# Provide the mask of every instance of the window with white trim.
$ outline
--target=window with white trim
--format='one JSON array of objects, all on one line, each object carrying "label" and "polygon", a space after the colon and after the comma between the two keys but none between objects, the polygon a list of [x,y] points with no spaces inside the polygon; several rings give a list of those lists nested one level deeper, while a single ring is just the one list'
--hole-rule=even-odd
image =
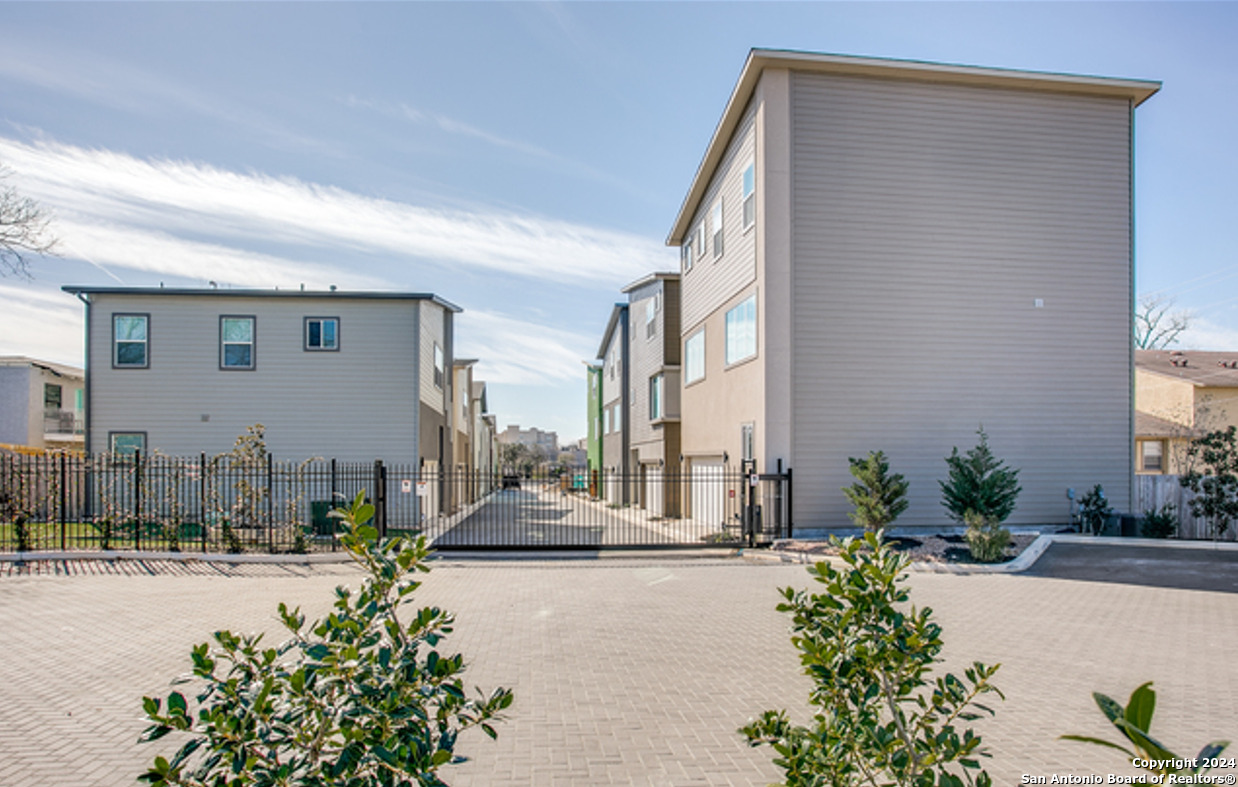
[{"label": "window with white trim", "polygon": [[756,333],[756,300],[754,294],[727,312],[725,318],[725,362],[727,366],[754,356],[757,350]]},{"label": "window with white trim", "polygon": [[1163,471],[1163,442],[1158,440],[1152,441],[1143,441],[1141,444],[1141,451],[1142,469],[1145,471],[1152,471],[1159,472]]},{"label": "window with white trim", "polygon": [[656,420],[663,417],[664,385],[664,375],[660,372],[649,379],[649,416],[650,420]]},{"label": "window with white trim", "polygon": [[647,300],[646,304],[645,327],[645,333],[646,339],[651,339],[657,334],[657,325],[656,321],[660,300],[660,294],[655,294],[655,296]]},{"label": "window with white trim", "polygon": [[113,367],[118,368],[149,368],[148,342],[149,316],[145,314],[113,314]]},{"label": "window with white trim", "polygon": [[720,197],[713,207],[711,214],[710,226],[712,249],[713,257],[718,258],[724,253],[724,247],[723,201]]},{"label": "window with white trim", "polygon": [[755,165],[751,162],[744,170],[742,176],[742,211],[743,227],[746,231],[755,222]]},{"label": "window with white trim", "polygon": [[304,350],[309,351],[334,351],[339,349],[339,317],[305,317],[305,331]]},{"label": "window with white trim", "polygon": [[685,384],[691,383],[701,379],[705,376],[705,332],[703,327],[685,341]]},{"label": "window with white trim", "polygon": [[253,370],[255,366],[255,328],[256,318],[252,316],[220,316],[220,368],[226,370]]},{"label": "window with white trim", "polygon": [[691,271],[693,260],[693,239],[690,237],[686,239],[681,247],[681,268],[683,272]]},{"label": "window with white trim", "polygon": [[444,356],[442,348],[435,342],[433,349],[434,377],[434,385],[438,388],[442,389],[444,385]]}]

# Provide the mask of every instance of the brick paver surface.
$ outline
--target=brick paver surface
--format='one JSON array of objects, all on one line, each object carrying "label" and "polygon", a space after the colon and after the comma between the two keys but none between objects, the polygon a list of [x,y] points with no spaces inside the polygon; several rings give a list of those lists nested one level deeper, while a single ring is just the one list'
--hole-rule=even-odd
[{"label": "brick paver surface", "polygon": [[[734,730],[762,709],[784,707],[805,719],[807,683],[787,639],[787,618],[775,611],[778,586],[808,584],[803,566],[730,560],[443,561],[416,597],[457,612],[457,630],[446,643],[467,655],[470,685],[514,687],[517,699],[496,741],[468,733],[459,749],[472,758],[443,774],[452,785],[755,785],[777,780],[768,749],[748,749]],[[994,755],[988,766],[1000,785],[1018,784],[1022,775],[1134,773],[1115,751],[1056,740],[1067,732],[1113,737],[1089,696],[1096,689],[1123,700],[1138,683],[1154,679],[1159,698],[1155,730],[1174,751],[1192,754],[1214,737],[1238,738],[1238,595],[1022,576],[916,573],[911,578],[914,602],[932,606],[944,628],[948,664],[956,668],[975,659],[1003,662],[997,682],[1007,695],[995,718],[976,723]],[[9,787],[128,785],[154,755],[171,753],[167,742],[139,745],[142,694],[167,693],[169,680],[187,670],[189,647],[219,628],[277,631],[274,606],[283,599],[315,614],[329,608],[331,587],[359,580],[348,566],[188,569],[153,565],[123,572],[0,577],[0,786]]]}]

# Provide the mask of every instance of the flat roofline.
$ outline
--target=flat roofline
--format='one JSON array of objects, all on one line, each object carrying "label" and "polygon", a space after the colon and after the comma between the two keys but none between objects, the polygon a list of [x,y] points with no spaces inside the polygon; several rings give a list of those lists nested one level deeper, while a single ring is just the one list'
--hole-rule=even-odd
[{"label": "flat roofline", "polygon": [[626,294],[650,283],[657,280],[679,280],[681,273],[667,271],[665,272],[653,272],[645,275],[625,286],[621,288],[621,292]]},{"label": "flat roofline", "polygon": [[388,300],[426,300],[434,302],[453,312],[463,312],[462,308],[433,293],[420,293],[385,291],[309,290],[286,290],[243,288],[234,289],[198,288],[129,287],[65,285],[61,289],[68,293],[76,295],[94,295],[99,294],[116,295],[221,297],[280,298],[317,298]]},{"label": "flat roofline", "polygon": [[931,62],[754,48],[750,52],[666,241],[667,246],[680,246],[686,236],[689,223],[703,197],[709,178],[717,167],[765,69],[771,68],[950,84],[959,84],[1126,98],[1136,107],[1159,90],[1160,81],[1140,80],[974,66]]}]

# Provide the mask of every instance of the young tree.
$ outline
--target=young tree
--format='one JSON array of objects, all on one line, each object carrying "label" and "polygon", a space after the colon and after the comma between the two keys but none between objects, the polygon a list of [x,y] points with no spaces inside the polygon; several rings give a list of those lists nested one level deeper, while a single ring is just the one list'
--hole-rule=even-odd
[{"label": "young tree", "polygon": [[1179,477],[1180,484],[1197,494],[1188,503],[1194,517],[1206,518],[1210,523],[1214,538],[1218,538],[1227,532],[1231,521],[1238,519],[1238,438],[1233,425],[1224,430],[1217,430],[1191,441],[1187,449],[1187,472]]},{"label": "young tree", "polygon": [[1014,510],[1021,488],[1018,484],[1018,471],[1007,468],[1002,460],[995,459],[989,447],[986,433],[981,426],[977,432],[980,442],[964,455],[960,455],[956,446],[945,460],[948,466],[948,477],[946,481],[939,481],[942,493],[942,504],[956,521],[964,523],[968,512],[974,512],[989,521],[998,524],[1004,522]]},{"label": "young tree", "polygon": [[1186,310],[1169,311],[1175,303],[1174,299],[1158,295],[1145,295],[1140,297],[1134,316],[1134,343],[1136,348],[1149,350],[1164,349],[1176,343],[1180,335],[1189,328],[1192,315]]},{"label": "young tree", "polygon": [[889,466],[882,451],[872,452],[864,459],[849,458],[850,471],[857,482],[842,490],[855,509],[850,515],[854,522],[869,531],[881,531],[895,520],[909,506],[906,497],[908,485],[901,474],[889,474]]},{"label": "young tree", "polygon": [[10,169],[0,164],[0,276],[11,275],[29,278],[29,254],[42,255],[55,254],[59,242],[50,231],[51,217],[45,208],[31,198],[21,196],[16,189],[4,183],[13,173]]}]

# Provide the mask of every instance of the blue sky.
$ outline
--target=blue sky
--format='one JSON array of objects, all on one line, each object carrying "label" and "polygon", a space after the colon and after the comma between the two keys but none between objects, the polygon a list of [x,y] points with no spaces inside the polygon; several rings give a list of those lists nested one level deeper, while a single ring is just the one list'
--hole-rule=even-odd
[{"label": "blue sky", "polygon": [[476,358],[499,423],[554,429],[566,440],[585,433],[583,359],[592,357],[621,286],[652,270],[676,268],[677,255],[663,242],[750,48],[766,47],[1159,80],[1165,87],[1136,112],[1136,289],[1171,296],[1196,315],[1184,347],[1238,349],[1238,46],[1238,3],[1168,3],[399,3],[143,4],[0,3],[0,161],[15,171],[10,183],[54,210],[64,257],[36,262],[33,281],[0,278],[0,353],[82,363],[82,306],[58,288],[64,284],[295,286],[433,291],[465,308],[457,323],[457,355]]}]

